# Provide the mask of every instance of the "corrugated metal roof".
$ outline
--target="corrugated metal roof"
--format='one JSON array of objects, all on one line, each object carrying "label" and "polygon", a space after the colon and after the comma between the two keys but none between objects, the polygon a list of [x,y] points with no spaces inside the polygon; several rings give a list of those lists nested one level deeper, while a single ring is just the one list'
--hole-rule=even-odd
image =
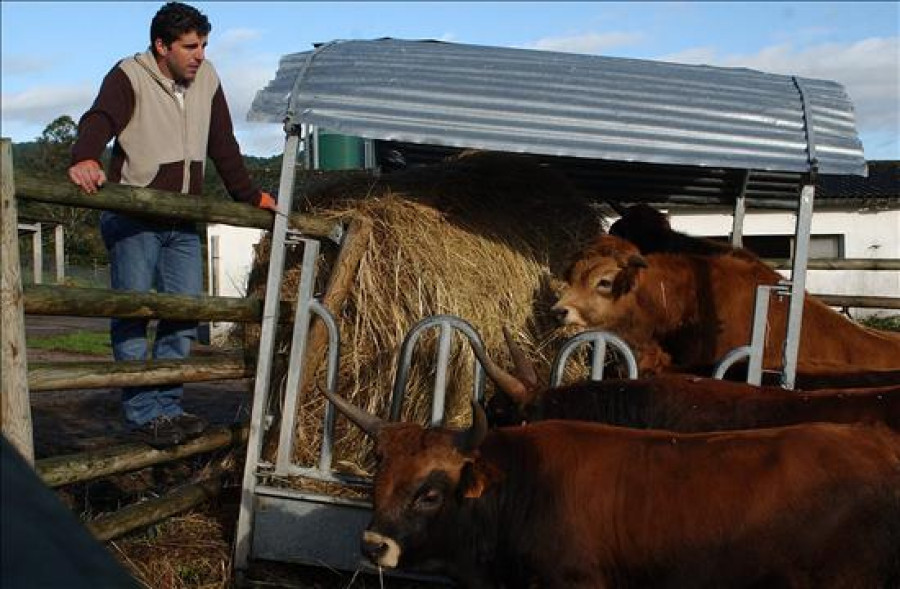
[{"label": "corrugated metal roof", "polygon": [[[256,96],[247,119],[281,123],[290,113],[292,120],[367,138],[454,147],[631,162],[796,172],[809,170],[808,135],[815,139],[813,151],[822,173],[865,175],[865,160],[855,126],[853,107],[843,87],[835,82],[770,74],[748,69],[687,65],[642,60],[425,41],[383,39],[367,41],[338,41],[322,45],[314,51],[284,55],[275,78]],[[813,118],[811,130],[805,128],[805,115]]]}]

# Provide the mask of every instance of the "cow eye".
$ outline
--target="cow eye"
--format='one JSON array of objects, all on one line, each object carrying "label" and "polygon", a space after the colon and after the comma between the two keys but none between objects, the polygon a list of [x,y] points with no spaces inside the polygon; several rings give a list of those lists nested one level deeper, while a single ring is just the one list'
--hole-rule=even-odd
[{"label": "cow eye", "polygon": [[441,502],[442,494],[437,488],[431,487],[424,489],[416,496],[415,503],[417,507],[428,508],[436,506]]},{"label": "cow eye", "polygon": [[596,288],[599,290],[603,290],[607,291],[611,289],[613,284],[612,280],[608,278],[601,278],[597,283]]}]

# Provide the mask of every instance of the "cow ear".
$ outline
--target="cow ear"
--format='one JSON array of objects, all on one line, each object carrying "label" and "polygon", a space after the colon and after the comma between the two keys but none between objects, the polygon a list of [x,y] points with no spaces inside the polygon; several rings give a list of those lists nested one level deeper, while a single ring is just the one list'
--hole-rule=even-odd
[{"label": "cow ear", "polygon": [[647,268],[648,266],[647,262],[643,256],[636,254],[632,254],[627,261],[627,268]]},{"label": "cow ear", "polygon": [[635,287],[640,269],[648,267],[645,259],[641,255],[633,254],[628,259],[624,267],[618,273],[613,281],[612,292],[613,297],[617,298],[626,294]]},{"label": "cow ear", "polygon": [[480,498],[485,491],[495,482],[501,478],[499,471],[489,466],[482,461],[477,461],[467,460],[463,466],[460,476],[458,487],[458,493],[461,498],[474,499]]}]

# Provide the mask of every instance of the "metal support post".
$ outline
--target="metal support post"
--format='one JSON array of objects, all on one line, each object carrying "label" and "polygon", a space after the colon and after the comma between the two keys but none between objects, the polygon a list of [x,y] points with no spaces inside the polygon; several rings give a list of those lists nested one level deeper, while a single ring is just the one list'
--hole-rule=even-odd
[{"label": "metal support post", "polygon": [[748,168],[744,174],[740,190],[735,199],[731,240],[732,247],[738,248],[743,247],[743,229],[746,210],[746,193],[749,182],[751,172]]},{"label": "metal support post", "polygon": [[238,522],[236,533],[234,565],[236,570],[245,570],[248,564],[253,521],[253,501],[257,480],[257,466],[261,454],[263,438],[263,427],[269,390],[280,301],[280,292],[284,266],[288,216],[291,210],[298,148],[300,140],[298,126],[285,124],[286,137],[275,218],[272,231],[270,255],[263,312],[253,400]]},{"label": "metal support post", "polygon": [[797,214],[791,278],[790,297],[788,311],[786,336],[783,353],[783,361],[782,388],[793,389],[795,385],[796,374],[801,332],[803,310],[805,299],[805,288],[810,236],[815,190],[815,184],[811,181],[802,188]]}]

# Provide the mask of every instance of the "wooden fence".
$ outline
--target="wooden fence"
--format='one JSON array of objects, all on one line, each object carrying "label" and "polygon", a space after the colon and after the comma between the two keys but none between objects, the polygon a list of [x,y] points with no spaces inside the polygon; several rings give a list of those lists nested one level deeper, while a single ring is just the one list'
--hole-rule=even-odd
[{"label": "wooden fence", "polygon": [[[2,297],[0,379],[2,386],[2,432],[33,466],[48,486],[60,486],[133,470],[247,442],[247,427],[213,428],[198,438],[171,449],[155,450],[144,444],[130,444],[83,454],[45,458],[35,463],[29,393],[35,391],[115,387],[252,378],[255,367],[246,353],[235,357],[192,358],[175,361],[62,363],[27,364],[23,314],[241,322],[260,323],[263,305],[261,299],[141,293],[47,285],[22,286],[18,241],[17,199],[21,199],[198,222],[210,222],[271,230],[275,214],[248,205],[109,183],[100,192],[88,196],[66,180],[55,181],[39,180],[14,173],[11,142],[4,138],[0,142],[2,166]],[[177,490],[164,497],[125,508],[118,512],[87,524],[98,538],[105,540],[192,507],[217,492],[220,473],[207,480]],[[335,222],[301,214],[290,214],[288,226],[310,237],[334,237],[342,233]],[[294,314],[293,304],[282,304],[279,316],[281,322],[291,322]]]}]

